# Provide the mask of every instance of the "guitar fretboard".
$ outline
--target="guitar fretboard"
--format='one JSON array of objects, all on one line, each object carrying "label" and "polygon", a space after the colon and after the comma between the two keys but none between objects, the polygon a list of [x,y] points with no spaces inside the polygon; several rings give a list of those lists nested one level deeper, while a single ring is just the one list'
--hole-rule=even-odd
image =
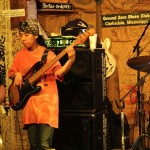
[{"label": "guitar fretboard", "polygon": [[101,30],[101,1],[97,1],[96,4],[96,26],[97,40],[97,44],[101,44],[101,34],[100,36]]},{"label": "guitar fretboard", "polygon": [[[66,49],[65,49],[61,52],[54,58],[48,63],[46,64],[39,70],[29,78],[29,82],[30,84],[36,82],[44,73],[45,72],[60,59],[67,53]],[[87,38],[91,35],[95,34],[95,30],[96,29],[92,28],[83,33],[78,36],[77,37],[70,46],[74,47],[75,45],[84,43]]]}]

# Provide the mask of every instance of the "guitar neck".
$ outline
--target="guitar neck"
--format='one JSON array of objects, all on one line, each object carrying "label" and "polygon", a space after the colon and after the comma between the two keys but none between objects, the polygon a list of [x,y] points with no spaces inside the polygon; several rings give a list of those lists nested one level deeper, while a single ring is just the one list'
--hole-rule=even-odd
[{"label": "guitar neck", "polygon": [[[29,82],[30,84],[36,82],[44,73],[45,72],[53,65],[64,56],[67,52],[66,48],[62,51],[54,58],[48,63],[46,64],[39,70],[29,78]],[[89,36],[94,34],[95,32],[96,31],[92,28],[87,31],[83,33],[76,37],[77,38],[73,41],[74,42],[69,45],[73,47],[78,44],[84,43]]]},{"label": "guitar neck", "polygon": [[53,65],[66,54],[66,50],[63,50],[62,52],[57,55],[58,56],[53,59],[51,60],[53,61],[51,61],[45,65],[32,76],[29,78],[29,83],[33,83],[37,81],[41,76],[43,73],[44,75],[44,71],[45,72]]},{"label": "guitar neck", "polygon": [[96,4],[96,27],[97,39],[97,43],[100,44],[101,44],[101,39],[100,36],[101,38],[100,32],[101,34],[100,28],[101,30],[101,13],[100,4],[102,3],[98,2]]}]

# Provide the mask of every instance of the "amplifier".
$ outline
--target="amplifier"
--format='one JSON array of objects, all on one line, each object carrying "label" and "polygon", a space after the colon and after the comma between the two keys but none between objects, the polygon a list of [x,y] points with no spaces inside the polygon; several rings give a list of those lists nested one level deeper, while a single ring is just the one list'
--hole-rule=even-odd
[{"label": "amplifier", "polygon": [[[69,72],[65,75],[63,83],[58,81],[57,84],[58,84],[58,88],[60,103],[60,111],[65,112],[95,112],[100,110],[105,109],[106,91],[106,83],[105,62],[105,56],[104,49],[96,49],[92,52],[91,50],[87,49],[76,49],[76,58],[75,62]],[[63,64],[68,60],[67,54],[59,61]],[[57,54],[62,50],[58,49],[54,51]]]},{"label": "amplifier", "polygon": [[92,114],[94,113],[89,114],[85,113],[60,113],[59,123],[60,128],[59,129],[55,129],[54,133],[53,146],[56,150],[109,150],[109,145],[108,134],[109,136],[107,125],[107,112],[108,111],[104,110],[97,113]]}]

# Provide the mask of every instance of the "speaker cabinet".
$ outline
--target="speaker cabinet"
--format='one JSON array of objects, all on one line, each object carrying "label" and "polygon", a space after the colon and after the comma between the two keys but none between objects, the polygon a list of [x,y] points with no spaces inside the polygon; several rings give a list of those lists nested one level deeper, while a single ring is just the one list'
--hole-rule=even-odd
[{"label": "speaker cabinet", "polygon": [[[77,112],[93,112],[93,113],[100,110],[105,109],[106,88],[105,66],[105,56],[104,49],[95,49],[93,52],[88,49],[82,49],[76,49],[76,58],[75,62],[71,68],[71,69],[65,76],[64,81],[63,83],[57,82],[60,101],[60,110],[64,112],[68,112],[72,111]],[[63,65],[68,59],[67,55],[60,59],[61,64]],[[62,51],[57,49],[55,51],[56,55]]]},{"label": "speaker cabinet", "polygon": [[108,138],[107,133],[107,111],[104,110],[100,112],[95,114],[73,113],[61,113],[60,116],[60,127],[59,129],[55,129],[54,133],[53,146],[56,150],[109,150],[108,143],[106,142],[110,141],[106,138]]}]

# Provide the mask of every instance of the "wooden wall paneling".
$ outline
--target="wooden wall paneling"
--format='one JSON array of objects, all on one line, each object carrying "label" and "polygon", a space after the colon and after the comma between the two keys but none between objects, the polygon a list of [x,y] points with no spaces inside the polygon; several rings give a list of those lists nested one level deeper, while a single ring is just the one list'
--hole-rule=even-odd
[{"label": "wooden wall paneling", "polygon": [[[26,11],[27,4],[27,0],[20,0],[22,1],[18,0],[10,0],[10,9],[23,9],[23,7]],[[11,28],[16,28],[18,26],[18,22],[20,21],[24,21],[26,18],[26,14],[25,17],[15,17],[11,18]]]}]

